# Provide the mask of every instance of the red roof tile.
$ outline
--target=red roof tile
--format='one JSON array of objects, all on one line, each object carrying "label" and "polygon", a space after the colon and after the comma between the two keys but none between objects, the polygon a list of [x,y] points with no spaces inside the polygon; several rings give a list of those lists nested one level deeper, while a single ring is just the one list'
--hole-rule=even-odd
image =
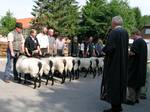
[{"label": "red roof tile", "polygon": [[33,18],[23,18],[21,19],[17,19],[16,22],[19,22],[23,24],[23,29],[25,29],[30,28],[31,24],[30,23]]}]

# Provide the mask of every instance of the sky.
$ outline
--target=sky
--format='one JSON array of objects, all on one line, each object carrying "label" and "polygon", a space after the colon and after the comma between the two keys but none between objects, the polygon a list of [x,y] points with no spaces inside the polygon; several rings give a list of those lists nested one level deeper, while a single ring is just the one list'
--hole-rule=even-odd
[{"label": "sky", "polygon": [[[32,17],[31,12],[32,12],[32,8],[34,4],[34,0],[0,0],[0,17],[5,15],[8,10],[10,10],[16,18],[23,18]],[[129,5],[132,7],[139,7],[139,8],[141,11],[142,15],[150,15],[150,0],[129,0]],[[86,0],[77,0],[81,6],[85,5]]]}]

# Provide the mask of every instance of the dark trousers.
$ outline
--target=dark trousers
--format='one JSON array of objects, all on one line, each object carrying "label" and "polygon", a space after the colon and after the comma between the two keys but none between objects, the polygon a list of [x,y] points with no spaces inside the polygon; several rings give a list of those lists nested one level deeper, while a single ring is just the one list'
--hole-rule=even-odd
[{"label": "dark trousers", "polygon": [[15,57],[13,59],[13,70],[14,78],[18,78],[18,74],[16,70],[16,64],[18,57],[16,54]]},{"label": "dark trousers", "polygon": [[57,56],[63,56],[63,50],[61,49],[57,49]]},{"label": "dark trousers", "polygon": [[47,48],[41,48],[42,56],[45,56],[47,53]]},{"label": "dark trousers", "polygon": [[122,107],[121,104],[116,105],[112,104],[111,103],[112,108],[112,112],[121,112],[122,111]]}]

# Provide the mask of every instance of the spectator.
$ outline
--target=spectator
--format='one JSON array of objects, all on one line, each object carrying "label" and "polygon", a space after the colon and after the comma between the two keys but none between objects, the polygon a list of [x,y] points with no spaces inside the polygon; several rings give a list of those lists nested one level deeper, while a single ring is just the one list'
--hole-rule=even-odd
[{"label": "spectator", "polygon": [[71,45],[71,56],[76,57],[78,56],[79,49],[78,48],[78,38],[76,37],[74,37]]},{"label": "spectator", "polygon": [[65,42],[64,44],[64,40],[62,36],[59,36],[56,40],[55,46],[57,50],[57,55],[59,56],[63,56],[63,51]]},{"label": "spectator", "polygon": [[85,47],[84,40],[82,40],[82,42],[79,46],[79,57],[84,57],[85,51]]},{"label": "spectator", "polygon": [[26,38],[25,43],[25,51],[27,56],[31,57],[31,56],[35,57],[39,57],[39,55],[42,55],[40,48],[39,43],[36,37],[37,32],[35,31],[37,30],[33,29],[30,31],[30,33],[29,37]]},{"label": "spectator", "polygon": [[52,57],[54,55],[55,47],[55,40],[56,42],[54,35],[54,29],[49,29],[48,31],[49,45],[49,53]]},{"label": "spectator", "polygon": [[101,56],[101,52],[103,47],[103,43],[101,39],[98,39],[96,44],[95,45],[95,50],[96,56],[99,56],[97,57]]},{"label": "spectator", "polygon": [[93,37],[90,37],[88,42],[87,49],[88,57],[96,56],[95,51],[95,46],[93,42]]},{"label": "spectator", "polygon": [[[16,70],[16,63],[19,53],[24,53],[24,39],[22,33],[22,24],[20,23],[16,23],[16,27],[15,30],[11,31],[8,35],[7,38],[8,42],[7,55],[7,61],[5,69],[4,81],[7,83],[9,83],[12,76],[12,73],[14,77],[14,80],[18,80],[18,74]],[[12,72],[11,70],[12,70],[13,67],[13,73]]]},{"label": "spectator", "polygon": [[47,28],[46,27],[42,27],[42,32],[37,35],[37,37],[40,47],[43,57],[44,56],[49,52],[49,42],[47,32]]}]

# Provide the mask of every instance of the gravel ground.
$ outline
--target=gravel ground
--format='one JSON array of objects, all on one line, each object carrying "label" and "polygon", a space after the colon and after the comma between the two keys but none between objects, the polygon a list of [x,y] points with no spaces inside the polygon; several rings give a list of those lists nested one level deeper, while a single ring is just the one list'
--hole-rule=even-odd
[{"label": "gravel ground", "polygon": [[[44,85],[44,82],[41,87],[42,88],[34,89],[33,90],[33,85],[25,85],[12,82],[8,84],[2,81],[2,78],[5,66],[6,59],[4,59],[0,58],[0,108],[0,112],[103,112],[101,111],[110,107],[110,105],[104,102],[99,100],[101,77],[96,77],[94,80],[91,75],[86,78],[82,78],[82,76],[79,80],[75,80],[71,82],[67,80],[65,84],[62,85],[58,82],[56,82],[54,86],[48,85],[49,86]],[[123,105],[124,111],[125,112],[150,112],[150,94],[148,94],[148,99],[146,100],[141,100],[140,103],[135,105],[136,106],[131,106]]]}]

